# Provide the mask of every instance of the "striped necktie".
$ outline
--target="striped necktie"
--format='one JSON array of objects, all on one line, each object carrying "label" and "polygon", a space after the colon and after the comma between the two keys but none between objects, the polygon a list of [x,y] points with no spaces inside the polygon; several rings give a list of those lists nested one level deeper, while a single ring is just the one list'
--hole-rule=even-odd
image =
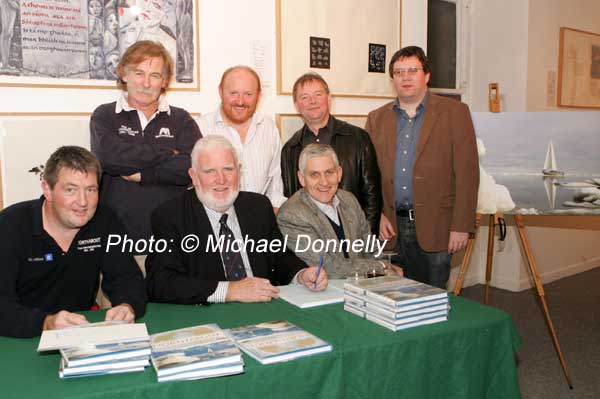
[{"label": "striped necktie", "polygon": [[219,220],[220,226],[219,234],[224,237],[221,255],[225,270],[227,281],[236,281],[247,277],[246,272],[240,252],[233,251],[232,247],[234,240],[234,236],[232,230],[227,225],[228,214],[224,213]]}]

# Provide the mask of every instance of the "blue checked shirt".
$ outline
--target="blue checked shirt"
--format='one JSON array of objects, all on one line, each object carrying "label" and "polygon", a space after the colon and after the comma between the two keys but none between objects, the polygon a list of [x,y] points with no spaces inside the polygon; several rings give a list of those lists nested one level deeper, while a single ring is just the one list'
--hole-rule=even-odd
[{"label": "blue checked shirt", "polygon": [[393,105],[393,109],[396,113],[397,119],[396,142],[396,151],[394,175],[394,181],[395,203],[396,209],[411,209],[413,205],[412,182],[413,169],[416,155],[416,149],[421,128],[423,123],[425,108],[429,94],[428,91],[421,102],[417,107],[415,117],[409,118],[408,114],[400,106],[398,98],[396,98]]}]

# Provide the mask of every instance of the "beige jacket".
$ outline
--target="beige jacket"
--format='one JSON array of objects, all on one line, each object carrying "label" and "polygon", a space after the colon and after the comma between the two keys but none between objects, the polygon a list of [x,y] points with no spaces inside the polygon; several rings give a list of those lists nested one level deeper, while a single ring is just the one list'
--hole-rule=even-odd
[{"label": "beige jacket", "polygon": [[[278,225],[283,236],[288,236],[288,249],[294,251],[299,235],[309,236],[311,242],[318,240],[338,240],[336,233],[325,215],[310,198],[305,189],[300,189],[282,205],[277,216]],[[349,251],[349,259],[344,258],[343,252],[321,252],[306,251],[304,252],[295,252],[297,256],[310,265],[317,265],[320,255],[323,255],[324,265],[330,279],[338,279],[353,276],[356,271],[362,275],[371,268],[380,266],[380,262],[370,259],[370,254],[364,252],[356,253]],[[354,194],[338,188],[337,196],[340,201],[338,208],[338,213],[343,227],[345,238],[351,241],[358,240],[366,240],[371,231],[365,216]],[[306,247],[304,238],[299,245],[301,249]],[[375,238],[371,236],[371,241]]]}]

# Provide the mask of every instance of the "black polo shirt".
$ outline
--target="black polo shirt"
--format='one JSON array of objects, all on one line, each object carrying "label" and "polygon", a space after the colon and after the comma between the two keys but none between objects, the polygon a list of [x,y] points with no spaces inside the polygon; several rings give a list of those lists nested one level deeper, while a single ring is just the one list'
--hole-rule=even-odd
[{"label": "black polo shirt", "polygon": [[330,116],[326,125],[318,130],[318,134],[316,136],[309,127],[305,124],[303,128],[302,141],[302,148],[306,147],[307,145],[315,143],[320,144],[324,144],[331,145],[331,141],[333,137],[334,133],[333,124],[333,118]]},{"label": "black polo shirt", "polygon": [[110,252],[106,252],[106,245],[109,233],[124,236],[124,227],[113,211],[109,208],[99,205],[93,218],[78,231],[66,253],[43,228],[42,217],[43,196],[39,199],[18,203],[7,208],[0,213],[0,335],[20,337],[32,337],[41,333],[45,316],[62,310],[75,311],[89,310],[93,304],[99,283],[99,273],[103,275],[102,287],[114,306],[125,302],[132,306],[137,317],[143,316],[147,299],[143,277],[131,254],[112,246]]}]

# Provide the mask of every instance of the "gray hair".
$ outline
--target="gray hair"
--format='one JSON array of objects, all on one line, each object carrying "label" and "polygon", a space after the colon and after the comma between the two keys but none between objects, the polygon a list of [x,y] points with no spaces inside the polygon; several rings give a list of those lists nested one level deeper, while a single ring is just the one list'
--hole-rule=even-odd
[{"label": "gray hair", "polygon": [[337,155],[335,151],[330,145],[313,143],[306,146],[301,152],[299,158],[299,169],[302,174],[305,174],[306,165],[309,160],[315,158],[320,157],[331,156],[333,160],[335,167],[339,167],[339,161]]},{"label": "gray hair", "polygon": [[198,158],[201,152],[214,150],[215,148],[219,148],[223,149],[230,150],[233,156],[236,167],[240,168],[239,160],[237,151],[231,142],[226,138],[222,136],[216,135],[209,135],[199,139],[195,144],[192,150],[191,155],[191,164],[194,171],[198,171]]}]

